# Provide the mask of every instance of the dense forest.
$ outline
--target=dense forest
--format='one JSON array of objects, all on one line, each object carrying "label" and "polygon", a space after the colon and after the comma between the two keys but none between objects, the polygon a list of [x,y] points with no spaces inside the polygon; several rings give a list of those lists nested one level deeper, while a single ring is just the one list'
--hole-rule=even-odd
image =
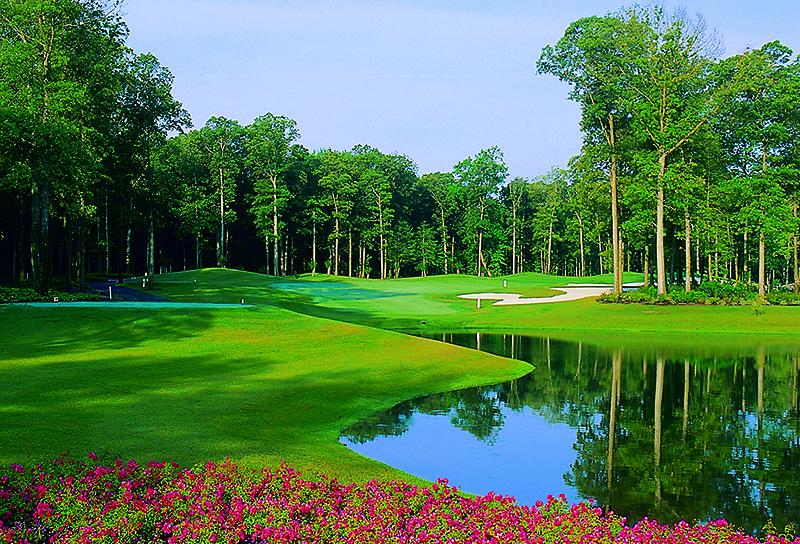
[{"label": "dense forest", "polygon": [[267,112],[248,125],[216,116],[197,129],[172,92],[173,75],[152,54],[137,54],[126,46],[127,30],[116,2],[96,0],[6,0],[0,7],[0,277],[9,284],[28,282],[40,293],[52,287],[81,289],[88,276],[117,277],[217,266],[282,275],[312,272],[373,278],[454,273],[496,275],[531,271],[576,276],[615,272],[615,289],[620,290],[622,270],[640,271],[664,293],[669,283],[692,289],[699,281],[724,279],[756,283],[761,291],[794,282],[798,274],[798,169],[800,165],[800,61],[779,41],[722,60],[719,42],[700,19],[665,13],[660,7],[638,8],[575,21],[556,44],[543,49],[537,71],[566,81],[565,95],[581,104],[584,144],[569,165],[531,178],[509,178],[500,148],[478,150],[446,172],[420,174],[412,158],[362,145],[349,150],[308,150],[299,144],[300,128],[291,118]]}]

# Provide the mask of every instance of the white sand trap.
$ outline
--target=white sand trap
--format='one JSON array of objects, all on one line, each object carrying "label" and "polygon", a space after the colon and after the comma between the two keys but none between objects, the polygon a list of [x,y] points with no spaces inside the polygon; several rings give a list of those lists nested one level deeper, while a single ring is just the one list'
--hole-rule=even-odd
[{"label": "white sand trap", "polygon": [[584,298],[597,297],[611,292],[613,286],[593,284],[595,285],[570,286],[555,288],[553,289],[562,293],[549,297],[523,298],[521,294],[511,293],[483,293],[459,295],[459,298],[478,300],[497,300],[492,305],[517,305],[530,304],[551,303],[576,300]]}]

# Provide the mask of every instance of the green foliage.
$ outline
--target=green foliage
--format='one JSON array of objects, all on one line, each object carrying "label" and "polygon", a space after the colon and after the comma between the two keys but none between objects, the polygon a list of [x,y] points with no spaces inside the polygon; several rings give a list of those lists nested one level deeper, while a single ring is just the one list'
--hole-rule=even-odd
[{"label": "green foliage", "polygon": [[0,286],[0,303],[4,304],[9,303],[42,302],[72,302],[95,301],[100,300],[100,296],[94,293],[68,293],[54,290],[50,290],[45,294],[40,294],[36,290],[28,288],[12,288]]},{"label": "green foliage", "polygon": [[[712,281],[704,281],[688,292],[680,286],[669,286],[668,295],[664,297],[659,296],[656,288],[652,286],[640,288],[634,291],[626,292],[619,295],[605,295],[599,299],[604,302],[638,303],[647,304],[689,304],[712,305],[748,305],[760,304],[757,286],[752,284]],[[775,305],[788,306],[800,305],[800,296],[787,289],[776,289],[769,292],[763,302],[768,305]]]},{"label": "green foliage", "polygon": [[[682,242],[688,238],[693,267],[688,276],[752,280],[763,233],[765,282],[793,283],[792,250],[798,230],[796,185],[800,175],[797,148],[800,69],[790,50],[776,41],[748,54],[718,61],[700,21],[652,5],[572,22],[556,45],[545,47],[536,67],[572,85],[569,96],[580,104],[584,146],[568,168],[506,182],[507,170],[501,150],[492,146],[456,164],[451,171],[419,175],[412,158],[361,144],[344,151],[327,149],[311,152],[299,145],[296,121],[270,112],[244,127],[231,118],[211,117],[204,127],[168,138],[166,132],[191,126],[189,116],[171,94],[173,75],[151,54],[135,54],[124,46],[128,30],[110,3],[61,0],[13,0],[0,8],[0,246],[3,279],[31,274],[39,292],[46,292],[49,273],[78,278],[77,269],[117,276],[140,272],[144,253],[150,274],[157,263],[201,267],[216,247],[215,264],[290,275],[309,261],[330,262],[333,275],[390,277],[457,273],[498,275],[534,271],[583,276],[626,268],[640,271],[686,260]],[[63,248],[48,247],[56,239]]]}]

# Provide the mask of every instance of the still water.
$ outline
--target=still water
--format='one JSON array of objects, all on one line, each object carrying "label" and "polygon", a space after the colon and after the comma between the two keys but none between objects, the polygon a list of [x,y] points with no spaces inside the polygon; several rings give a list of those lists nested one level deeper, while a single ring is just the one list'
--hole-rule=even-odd
[{"label": "still water", "polygon": [[499,385],[437,394],[405,402],[343,430],[341,440],[356,452],[429,480],[445,478],[468,493],[512,495],[523,505],[563,493],[571,501],[590,499],[634,522],[646,516],[664,522],[724,519],[748,531],[758,532],[770,518],[780,528],[791,522],[800,526],[800,418],[798,395],[800,346],[772,341],[769,345],[694,344],[639,342],[635,345],[601,345],[536,337],[473,333],[428,335],[436,339],[530,362],[536,368],[524,377]]}]

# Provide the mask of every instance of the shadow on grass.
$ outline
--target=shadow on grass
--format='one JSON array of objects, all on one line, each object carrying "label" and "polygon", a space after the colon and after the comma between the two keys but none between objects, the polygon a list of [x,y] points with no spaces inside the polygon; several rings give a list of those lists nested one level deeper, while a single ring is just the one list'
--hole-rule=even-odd
[{"label": "shadow on grass", "polygon": [[213,326],[216,311],[208,308],[161,308],[145,305],[139,308],[105,306],[101,307],[72,307],[65,305],[49,307],[35,307],[20,305],[0,306],[0,321],[4,322],[0,335],[0,361],[58,355],[104,349],[117,349],[132,348],[154,339],[167,342],[198,336]]},{"label": "shadow on grass", "polygon": [[388,317],[379,313],[352,308],[335,308],[289,299],[275,301],[271,304],[277,307],[308,316],[322,318],[387,330],[416,330],[420,328],[420,319],[413,317]]},{"label": "shadow on grass", "polygon": [[175,461],[184,466],[227,457],[270,460],[278,464],[287,457],[306,455],[309,443],[335,446],[339,430],[364,416],[408,398],[453,384],[462,370],[432,378],[432,373],[397,369],[389,380],[383,368],[370,369],[368,362],[354,363],[352,368],[337,366],[321,374],[319,368],[299,368],[290,361],[230,354],[218,349],[207,354],[190,353],[157,357],[150,350],[137,351],[131,354],[50,362],[0,368],[0,463],[43,463],[66,452],[77,458],[91,451],[125,459]]}]

